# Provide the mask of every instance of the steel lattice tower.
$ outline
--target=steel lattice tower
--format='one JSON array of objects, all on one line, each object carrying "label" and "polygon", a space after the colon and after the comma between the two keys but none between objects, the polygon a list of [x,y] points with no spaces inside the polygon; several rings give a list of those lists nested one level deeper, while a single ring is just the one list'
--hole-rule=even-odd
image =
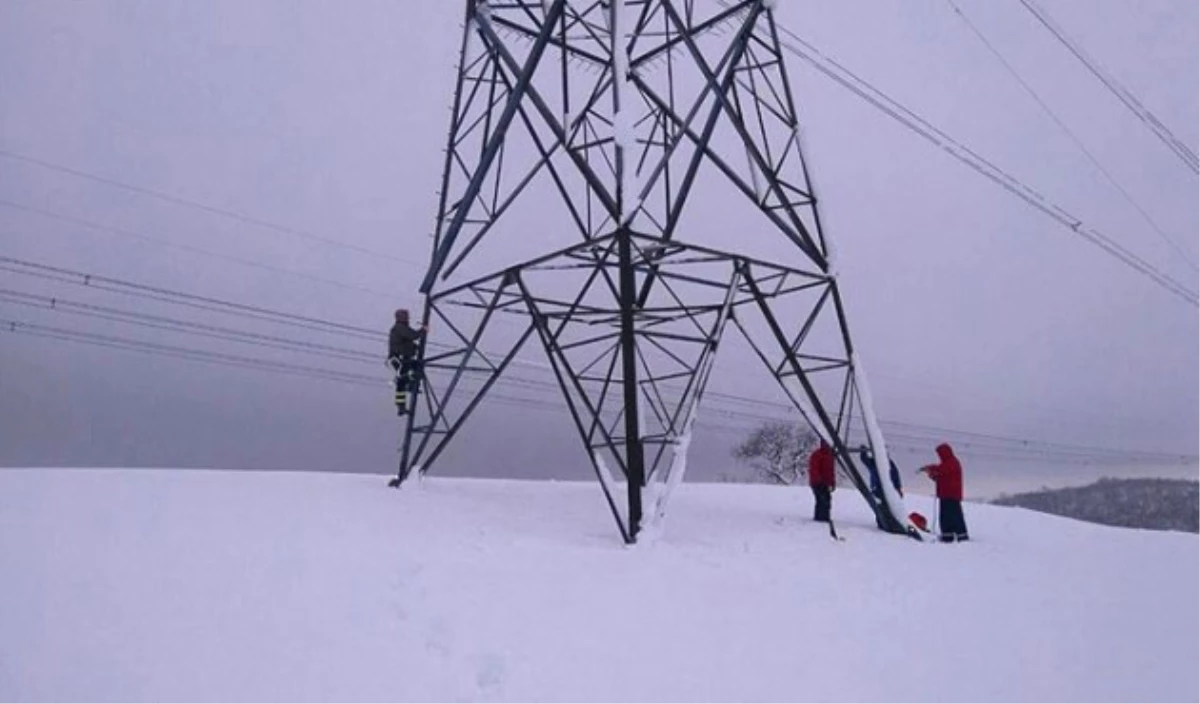
[{"label": "steel lattice tower", "polygon": [[852,427],[865,433],[886,476],[887,452],[873,419],[869,392],[851,342],[828,240],[822,230],[814,188],[802,154],[800,124],[769,0],[716,3],[685,0],[468,0],[430,263],[420,291],[425,295],[423,321],[436,327],[419,352],[425,370],[414,413],[407,415],[398,478],[429,469],[499,378],[522,360],[516,355],[532,338],[541,344],[624,541],[634,543],[640,530],[656,525],[685,470],[692,429],[724,335],[732,322],[808,424],[833,446],[839,465],[890,532],[910,532],[900,499],[888,485],[883,503],[873,497],[847,444]]}]

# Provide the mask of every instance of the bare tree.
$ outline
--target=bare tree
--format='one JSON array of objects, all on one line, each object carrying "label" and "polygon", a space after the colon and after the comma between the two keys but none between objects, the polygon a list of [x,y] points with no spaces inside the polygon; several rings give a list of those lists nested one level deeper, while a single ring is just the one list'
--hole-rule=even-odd
[{"label": "bare tree", "polygon": [[733,450],[733,456],[739,460],[748,462],[757,475],[768,482],[784,485],[791,485],[807,474],[807,459],[818,443],[818,437],[809,429],[799,424],[780,421],[770,421],[755,429],[750,436]]}]

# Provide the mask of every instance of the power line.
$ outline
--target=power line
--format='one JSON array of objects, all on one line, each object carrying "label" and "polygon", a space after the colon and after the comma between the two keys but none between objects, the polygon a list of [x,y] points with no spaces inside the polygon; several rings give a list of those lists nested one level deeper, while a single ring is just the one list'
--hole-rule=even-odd
[{"label": "power line", "polygon": [[[326,333],[352,336],[375,341],[386,340],[387,333],[379,330],[271,309],[261,306],[183,292],[159,286],[151,286],[121,279],[0,255],[0,270],[88,288],[123,294],[160,302],[237,316]],[[549,366],[515,358],[511,364],[549,370]],[[450,344],[429,342],[430,347],[449,349]]]},{"label": "power line", "polygon": [[[11,320],[0,319],[0,332],[72,342],[126,351],[133,351],[161,357],[203,362],[218,365],[318,379],[359,386],[376,387],[387,385],[382,379],[318,367],[289,364],[258,358],[194,350],[114,336],[93,334]],[[541,410],[562,410],[546,403],[535,400],[493,393],[488,395],[499,403]]]},{"label": "power line", "polygon": [[[987,453],[999,456],[1017,456],[1036,455],[1044,458],[1102,460],[1125,462],[1167,463],[1171,464],[1196,460],[1195,456],[1177,454],[1096,448],[1011,439],[997,440],[979,439],[980,434],[962,431],[930,433],[926,432],[907,433],[894,430],[887,430],[889,448],[893,443],[893,439],[909,443],[920,443],[918,449],[926,451],[940,441],[953,440],[955,447],[968,448],[977,453]],[[957,438],[955,433],[962,434]]]},{"label": "power line", "polygon": [[815,69],[923,138],[1047,216],[1069,231],[1085,239],[1173,295],[1186,301],[1194,307],[1200,307],[1200,297],[1178,281],[1055,203],[1051,202],[1042,194],[953,138],[817,49],[787,27],[779,25],[779,29],[804,48],[785,41],[779,42],[785,50],[805,61]]},{"label": "power line", "polygon": [[986,37],[953,0],[946,0],[953,11],[1042,109],[1063,131],[1093,165],[1140,215],[1145,221],[1176,253],[1183,262],[1196,271],[1200,269],[1184,251],[1165,233],[1148,213],[1132,196],[1073,131],[1050,107],[1016,69]]},{"label": "power line", "polygon": [[1135,95],[1108,73],[1077,44],[1066,35],[1049,14],[1032,0],[1020,0],[1027,10],[1103,84],[1132,114],[1140,120],[1194,173],[1200,174],[1200,160],[1195,153],[1138,100]]},{"label": "power line", "polygon": [[[1044,207],[1044,197],[954,140],[949,141],[981,161],[973,164],[961,154],[948,150],[952,154],[1051,217],[1174,294],[1200,307],[1200,299],[1180,283],[1095,229],[1082,227],[1082,222],[1057,206],[1048,204],[1052,211]],[[283,233],[422,267],[416,262],[224,209],[6,150],[0,149],[0,155],[177,204],[216,214]],[[390,298],[391,294],[243,259],[155,239],[140,234],[7,201],[0,201],[5,205],[120,235],[135,237],[161,245],[179,247],[202,254],[292,275],[302,276],[331,285],[350,288]],[[1148,124],[1167,129],[1125,89],[1108,77],[1057,29],[1050,18],[1028,0],[1022,0],[1023,4],[1082,60],[1112,90]],[[822,67],[811,57],[791,45],[783,44],[788,51],[807,60],[820,70],[926,138],[936,143],[935,133],[948,140],[946,135],[925,122],[924,126],[933,133],[907,121],[900,113],[887,109]],[[1142,215],[1156,232],[1195,270],[1194,264],[1083,146],[1072,133],[1073,138],[1093,162]],[[919,117],[829,58],[821,57],[890,102],[899,110],[923,122]],[[781,30],[819,55],[818,51],[786,27]],[[1187,150],[1172,134],[1173,143]],[[996,173],[979,170],[982,164]],[[1012,189],[1017,185],[1024,193]],[[955,7],[960,16],[966,17]]]},{"label": "power line", "polygon": [[[131,281],[0,255],[0,270],[37,278],[174,305],[317,332],[381,342],[387,338],[386,332],[340,322],[271,309],[263,306],[189,293],[158,286],[152,286]],[[534,368],[549,370],[548,366],[515,358],[511,363]],[[448,344],[429,342],[429,346],[442,349],[451,348]]]},{"label": "power line", "polygon": [[[181,333],[287,351],[308,353],[346,361],[377,365],[383,356],[368,352],[224,327],[193,322],[173,317],[154,315],[79,302],[61,298],[0,289],[0,300],[59,313],[65,313],[129,324],[170,332]],[[557,391],[559,386],[550,382],[530,379],[510,374],[499,379],[499,383],[505,383],[543,390],[547,388]]]},{"label": "power line", "polygon": [[[130,324],[148,328],[290,351],[305,352],[348,361],[373,364],[381,359],[380,355],[288,338],[187,321],[174,317],[153,315],[106,306],[84,303],[67,299],[4,289],[0,289],[0,300],[55,312],[72,314]],[[551,390],[556,392],[560,389],[556,383],[509,374],[500,378],[497,382],[540,391]]]},{"label": "power line", "polygon": [[195,361],[202,361],[274,372],[314,377],[354,384],[376,386],[381,385],[381,380],[365,375],[236,355],[177,347],[113,336],[88,333],[0,318],[0,329],[10,332],[87,343],[105,347],[143,351]]},{"label": "power line", "polygon": [[[907,439],[924,441],[929,446],[911,447],[915,450],[925,450],[943,440],[954,439],[958,444],[975,448],[998,445],[997,450],[1009,449],[1025,454],[1035,451],[1083,454],[1087,455],[1174,462],[1195,458],[1174,454],[1083,446],[996,435],[940,426],[879,419],[879,423],[886,428],[891,427],[887,432],[889,440],[907,435]],[[758,423],[779,421],[786,422],[797,422],[795,407],[789,404],[709,390],[705,390],[702,418],[714,412],[721,417]],[[516,383],[541,389],[559,390],[556,383],[522,378],[509,373],[501,378],[498,383]],[[763,407],[767,410],[758,412],[736,409],[729,404],[738,404]],[[539,371],[551,371],[550,367],[533,363],[527,365]],[[677,404],[678,398],[667,395],[667,405]],[[680,391],[664,384],[663,390],[676,394]]]},{"label": "power line", "polygon": [[[1036,455],[1047,458],[1055,457],[1060,459],[1099,458],[1125,462],[1139,461],[1163,463],[1195,462],[1195,456],[1168,453],[1113,449],[1017,438],[944,427],[880,419],[879,424],[884,427],[889,447],[896,446],[916,451],[927,451],[938,442],[950,440],[958,447],[970,448],[975,453],[984,452],[999,455]],[[714,411],[719,415],[733,419],[750,419],[756,422],[797,422],[794,408],[788,405],[725,394],[713,394],[706,392],[705,397],[715,396],[772,407],[782,413],[776,414],[730,411],[719,406],[714,408],[708,403],[702,407],[703,417]],[[866,441],[867,437],[863,429],[856,427],[850,432],[860,439],[854,442]],[[754,427],[742,428],[748,432]]]},{"label": "power line", "polygon": [[896,421],[880,421],[885,425],[889,425],[899,429],[895,434],[900,435],[907,432],[910,438],[925,435],[955,435],[967,438],[976,443],[1006,444],[1048,451],[1078,452],[1104,454],[1130,454],[1147,457],[1174,458],[1179,456],[1166,453],[1120,450],[1090,446],[1083,446],[1045,441],[1031,440],[965,430]]},{"label": "power line", "polygon": [[5,149],[0,149],[0,156],[115,187],[182,206],[221,216],[288,235],[393,261],[409,264],[424,269],[425,265],[408,259],[290,227],[156,190],[131,184],[111,178],[35,158]]},{"label": "power line", "polygon": [[[306,365],[299,365],[253,357],[166,345],[117,336],[96,334],[0,318],[0,330],[7,332],[89,344],[116,349],[142,352],[192,361],[200,361],[229,366],[296,375],[373,387],[384,386],[390,383],[386,379],[362,374]],[[488,397],[504,402],[548,406],[542,401],[495,393],[490,393]]]},{"label": "power line", "polygon": [[[237,336],[233,341],[287,349],[342,357],[342,353],[354,356],[354,361],[370,363],[377,359],[373,354],[275,336],[263,335],[169,318],[26,293],[0,290],[9,299],[50,308],[64,307],[75,312],[176,332],[192,332],[227,339],[224,335]],[[197,301],[214,306],[203,309],[277,322],[298,322],[300,327],[327,333],[355,332],[368,339],[382,339],[385,335],[369,329],[326,320],[305,317],[261,307],[170,290],[7,257],[0,257],[0,270],[15,265],[31,268],[36,273],[50,273],[76,283],[90,282],[91,286],[108,283],[119,285],[122,292],[147,293],[151,299],[172,303]],[[944,427],[880,419],[881,425],[895,428],[888,433],[891,438],[930,441],[947,438],[963,438],[978,447],[981,443],[1016,449],[1026,453],[1030,451],[1086,453],[1097,455],[1178,460],[1176,455],[1080,446],[1002,436]],[[727,418],[760,422],[783,420],[791,423],[795,417],[785,418],[779,414],[794,414],[795,410],[791,405],[735,394],[705,391],[704,414],[715,413]],[[497,381],[502,384],[520,386],[539,391],[559,391],[558,383],[515,375],[510,372]],[[730,403],[755,405],[769,410],[759,413],[731,408]],[[548,366],[530,362],[526,365],[541,372],[551,371]],[[19,269],[9,269],[22,273],[30,273]]]},{"label": "power line", "polygon": [[[0,320],[0,329],[9,332],[82,343],[129,351],[135,351],[190,361],[199,361],[229,366],[296,375],[364,386],[377,386],[382,380],[369,376],[317,367],[297,365],[238,355],[195,350],[107,335],[100,335],[9,320]],[[1032,457],[1048,460],[1081,463],[1129,463],[1141,461],[1189,461],[1195,458],[1167,456],[1160,457],[1136,453],[1115,454],[1111,452],[1093,454],[1053,452],[1031,448],[1020,450],[1001,448],[977,447],[969,442],[959,443],[970,456],[1012,460],[1022,460]],[[539,410],[561,411],[561,405],[542,399],[534,399],[492,392],[488,397],[501,403]],[[912,444],[926,439],[919,437],[913,438],[893,433],[892,447],[917,451],[928,451],[927,444]],[[758,419],[765,417],[711,406],[705,411],[739,419]],[[711,428],[711,421],[701,420],[700,425]],[[730,431],[728,424],[722,424],[721,429]]]},{"label": "power line", "polygon": [[343,289],[352,290],[395,301],[397,296],[379,290],[326,278],[316,275],[284,268],[253,260],[212,251],[186,244],[171,242],[130,230],[109,226],[97,222],[31,206],[0,198],[0,205],[87,228],[162,246],[274,272],[302,278]]},{"label": "power line", "polygon": [[[355,362],[372,363],[382,360],[382,355],[287,338],[183,320],[175,317],[153,315],[25,292],[0,289],[0,299],[14,303],[64,313],[70,313],[173,332],[177,332],[291,351],[307,352]],[[150,292],[147,298],[168,303],[182,303],[167,296],[196,300],[206,304],[217,304],[221,307],[200,306],[205,310],[243,315],[249,310],[251,319],[272,322],[300,322],[299,327],[329,333],[357,332],[370,339],[385,338],[387,334],[331,321],[303,317],[254,306],[178,292],[4,257],[0,257],[0,269],[39,275],[46,272],[79,278],[74,283],[90,282],[91,287],[109,283],[132,288],[134,293]],[[528,387],[558,390],[558,386],[550,382],[524,378],[510,374],[500,379],[500,383],[509,383]],[[35,268],[34,273],[6,267],[7,262]],[[529,364],[535,368],[549,370],[541,365]],[[319,323],[321,327],[313,327],[310,323]],[[52,280],[68,280],[52,276]]]},{"label": "power line", "polygon": [[[886,431],[889,447],[894,445],[908,450],[928,452],[938,442],[952,440],[957,447],[969,449],[975,455],[984,454],[997,457],[1022,457],[1033,455],[1047,459],[1125,462],[1170,463],[1193,462],[1197,457],[1167,453],[1112,449],[1009,437],[963,430],[880,419],[880,424],[894,429]],[[768,405],[783,411],[795,414],[795,407],[727,394],[706,393],[698,424],[706,426],[714,422],[708,419],[715,415],[729,420],[722,424],[731,428],[731,421],[742,424],[736,426],[740,435],[749,432],[763,422],[798,422],[796,416],[774,415],[735,409],[726,404],[715,403],[709,398],[714,397]],[[539,390],[557,390],[557,384],[505,375],[498,382],[516,381]],[[865,442],[866,434],[856,427],[853,432],[861,436],[859,442]],[[674,404],[679,399],[672,397],[668,400]]]},{"label": "power line", "polygon": [[285,350],[319,354],[330,357],[359,362],[377,362],[380,356],[361,351],[224,327],[204,324],[163,316],[127,311],[112,307],[83,303],[57,297],[43,296],[4,289],[0,289],[0,299],[20,305],[114,321],[156,329]]},{"label": "power line", "polygon": [[[1089,446],[1074,445],[991,434],[942,426],[892,420],[880,418],[879,422],[881,426],[894,428],[886,433],[889,438],[899,437],[903,434],[923,433],[930,440],[948,437],[963,437],[977,444],[989,442],[996,444],[1007,444],[1022,448],[1098,453],[1133,455],[1140,457],[1153,457],[1168,460],[1177,460],[1182,456],[1170,453],[1122,450]],[[704,399],[714,398],[723,399],[730,402],[761,406],[786,415],[797,412],[793,406],[778,402],[713,391],[705,391]],[[765,412],[760,414],[747,413],[751,417],[765,421],[782,420],[788,422],[794,421],[794,417],[783,417]]]},{"label": "power line", "polygon": [[[881,425],[899,427],[910,431],[909,438],[932,442],[946,438],[965,437],[976,446],[981,442],[1013,446],[1024,452],[1039,448],[1061,451],[1134,455],[1148,458],[1152,453],[1122,451],[1066,445],[977,433],[951,428],[881,420]],[[104,307],[97,307],[63,300],[17,293],[26,299],[32,299],[50,308],[56,300],[68,308],[75,307],[79,313],[176,332],[194,332],[178,328],[197,328],[196,324],[174,318],[151,316]],[[786,414],[796,412],[791,406],[749,397],[710,391],[705,394],[710,400],[705,406],[705,413],[714,412],[725,418],[763,422],[778,420],[794,421],[794,417],[785,419],[780,416],[733,409],[728,403],[737,403],[757,405]],[[271,336],[261,336],[250,334],[258,340],[246,340],[243,331],[232,331],[237,337],[233,341],[291,350],[296,347],[304,347],[300,351],[320,353],[323,346]],[[531,379],[510,373],[498,379],[500,384],[556,393],[559,389],[556,383],[544,380]],[[195,334],[226,339],[230,330],[201,325]],[[368,353],[355,352],[357,358],[353,360],[367,364],[374,360],[374,356]],[[913,430],[932,437],[911,437]],[[892,430],[888,435],[893,438],[902,437],[898,431]],[[1176,456],[1159,453],[1157,456],[1174,460]],[[530,364],[539,371],[549,371],[541,365]],[[130,321],[130,317],[144,319]]]},{"label": "power line", "polygon": [[116,278],[4,256],[0,256],[0,270],[96,289],[205,310],[223,313],[322,332],[350,335],[373,340],[386,339],[386,334],[380,331],[328,320],[270,309],[266,307],[183,292],[162,287],[148,285]]},{"label": "power line", "polygon": [[[1197,457],[1184,455],[1146,455],[1132,452],[1116,454],[1112,453],[1075,453],[1053,452],[1031,448],[1004,448],[990,447],[952,438],[940,438],[937,442],[923,437],[910,437],[888,431],[887,444],[889,451],[897,450],[909,453],[923,453],[932,456],[933,448],[936,443],[944,440],[952,441],[961,458],[1001,460],[1008,462],[1041,462],[1082,465],[1091,464],[1124,465],[1137,464],[1158,466],[1195,464]],[[723,422],[719,424],[707,419],[707,412],[697,422],[697,427],[702,427],[707,432],[713,432],[727,436],[745,438],[758,428],[752,424]],[[865,433],[858,431],[846,439],[852,451],[855,446],[868,442]]]}]

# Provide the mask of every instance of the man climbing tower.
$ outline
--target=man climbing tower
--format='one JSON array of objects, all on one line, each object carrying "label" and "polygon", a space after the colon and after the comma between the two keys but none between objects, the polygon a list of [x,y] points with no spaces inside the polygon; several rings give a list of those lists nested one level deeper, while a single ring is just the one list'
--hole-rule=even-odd
[{"label": "man climbing tower", "polygon": [[419,374],[418,363],[414,360],[417,350],[417,343],[426,332],[426,328],[414,329],[409,325],[409,313],[407,309],[396,309],[395,314],[395,322],[390,331],[387,362],[395,374],[395,400],[398,416],[404,416],[408,411],[409,395],[415,395]]}]

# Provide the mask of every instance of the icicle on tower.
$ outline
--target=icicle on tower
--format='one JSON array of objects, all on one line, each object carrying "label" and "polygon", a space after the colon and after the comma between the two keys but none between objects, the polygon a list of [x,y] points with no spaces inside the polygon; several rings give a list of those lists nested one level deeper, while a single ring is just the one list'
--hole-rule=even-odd
[{"label": "icicle on tower", "polygon": [[776,385],[814,431],[833,446],[839,467],[892,533],[909,531],[900,500],[887,483],[883,502],[872,496],[847,442],[852,428],[864,434],[885,469],[886,447],[874,421],[866,381],[856,358],[802,146],[802,128],[769,0],[718,3],[687,0],[538,0],[494,2],[468,0],[429,267],[422,284],[423,318],[433,328],[420,352],[425,374],[404,428],[398,479],[430,470],[501,377],[519,367],[540,346],[538,364],[550,368],[622,539],[630,543],[662,521],[672,490],[683,479],[693,429],[725,335],[735,330],[750,346],[739,372]]}]

